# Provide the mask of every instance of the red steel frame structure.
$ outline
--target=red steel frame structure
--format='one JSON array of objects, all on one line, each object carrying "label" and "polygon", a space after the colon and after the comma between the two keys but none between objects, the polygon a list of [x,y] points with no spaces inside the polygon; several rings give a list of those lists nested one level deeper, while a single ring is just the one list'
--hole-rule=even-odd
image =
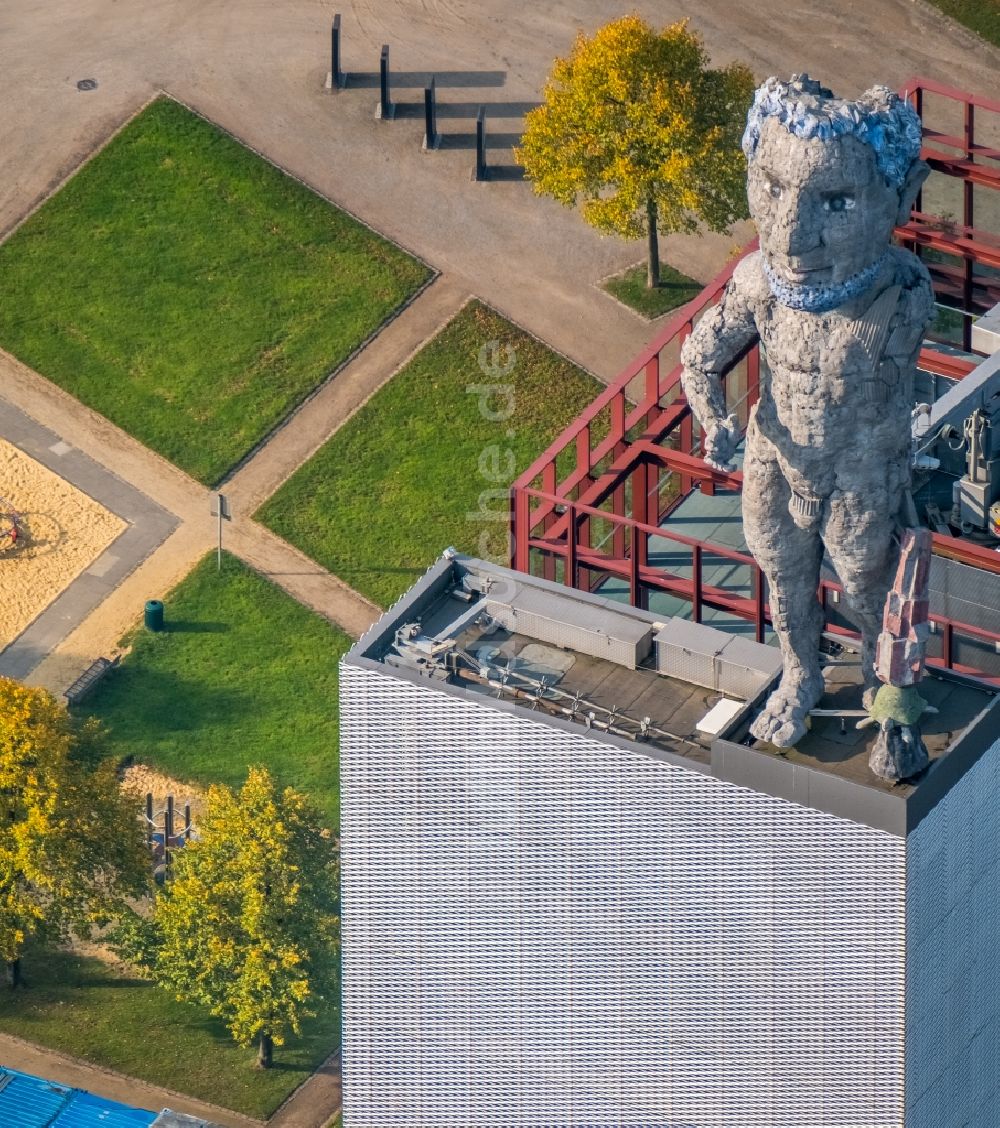
[{"label": "red steel frame structure", "polygon": [[[668,592],[690,602],[692,619],[700,622],[704,607],[719,608],[754,622],[758,639],[763,640],[769,618],[764,577],[751,556],[720,544],[687,536],[661,523],[691,491],[740,490],[742,474],[715,471],[700,457],[700,432],[680,388],[679,349],[702,312],[718,301],[734,269],[735,260],[665,326],[649,345],[513,484],[511,501],[511,560],[517,570],[540,573],[575,587],[592,589],[611,576],[627,583],[632,604],[645,607],[650,591]],[[1000,277],[986,280],[975,273],[976,263],[1000,269],[1000,239],[974,227],[974,185],[1000,188],[1000,152],[975,141],[976,113],[996,115],[990,122],[1000,130],[1000,104],[924,79],[913,79],[902,92],[925,120],[924,155],[934,169],[962,181],[963,214],[961,223],[924,214],[919,199],[912,220],[896,231],[901,241],[920,253],[925,247],[940,253],[928,262],[939,298],[959,301],[964,312],[1000,301]],[[760,355],[755,344],[736,360],[724,377],[728,404],[745,421],[759,389]],[[952,656],[955,632],[1000,649],[1000,636],[968,622],[932,616],[942,645],[933,663],[980,677],[984,673],[958,664]],[[958,538],[934,534],[934,552],[1000,575],[1000,554]],[[705,583],[703,572],[706,555],[749,568],[749,597]],[[925,371],[961,380],[975,365],[964,359],[925,347],[919,364]],[[651,537],[688,556],[690,577],[648,563]],[[940,99],[963,122],[961,135],[928,129],[926,115],[929,96]],[[825,609],[841,588],[824,580],[819,591]],[[936,261],[942,254],[962,261],[958,268]],[[971,317],[965,316],[963,338],[968,350]],[[829,630],[844,629],[828,621]]]}]

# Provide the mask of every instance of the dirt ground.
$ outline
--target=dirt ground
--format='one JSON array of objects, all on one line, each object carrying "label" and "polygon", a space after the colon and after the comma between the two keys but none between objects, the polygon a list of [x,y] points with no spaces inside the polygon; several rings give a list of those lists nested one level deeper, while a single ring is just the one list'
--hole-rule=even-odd
[{"label": "dirt ground", "polygon": [[182,782],[143,764],[132,764],[125,769],[122,776],[122,787],[135,794],[144,802],[147,794],[151,793],[153,797],[154,807],[158,809],[164,806],[168,795],[173,795],[178,816],[183,817],[184,804],[190,804],[193,819],[203,810],[205,790],[194,784]]},{"label": "dirt ground", "polygon": [[[31,621],[108,547],[126,527],[125,522],[10,443],[0,439],[0,497],[5,502],[0,518],[0,648],[9,644]],[[8,506],[17,512],[19,529],[16,542],[3,535],[10,527]]]}]

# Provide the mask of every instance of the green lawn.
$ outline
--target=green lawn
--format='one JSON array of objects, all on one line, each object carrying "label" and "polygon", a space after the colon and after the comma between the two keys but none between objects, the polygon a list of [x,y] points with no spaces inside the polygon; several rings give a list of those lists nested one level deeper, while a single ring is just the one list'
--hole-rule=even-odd
[{"label": "green lawn", "polygon": [[930,0],[936,7],[946,14],[964,25],[994,45],[1000,46],[1000,0]]},{"label": "green lawn", "polygon": [[[507,559],[507,487],[603,387],[594,379],[479,303],[471,303],[358,412],[260,509],[259,519],[381,606],[389,605],[450,545],[484,558]],[[515,349],[513,370],[503,374],[510,357],[506,347]],[[507,390],[482,391],[482,385],[500,386]],[[483,373],[479,356],[494,375]]]},{"label": "green lawn", "polygon": [[428,269],[176,102],[163,98],[151,104],[0,247],[0,345],[206,484],[216,482],[428,277]]},{"label": "green lawn", "polygon": [[662,262],[660,287],[650,290],[647,286],[647,266],[643,264],[632,268],[604,282],[605,289],[620,301],[634,309],[648,318],[655,318],[686,303],[699,294],[703,288],[701,284]]},{"label": "green lawn", "polygon": [[132,636],[132,650],[81,709],[100,718],[110,731],[112,752],[156,767],[183,780],[240,786],[249,764],[264,763],[281,783],[293,785],[309,794],[335,828],[339,823],[337,692],[339,659],[353,640],[232,557],[224,553],[222,574],[217,573],[214,553],[205,558],[177,588],[165,597],[167,631],[153,634],[140,627]]},{"label": "green lawn", "polygon": [[5,992],[0,1013],[0,1031],[86,1059],[100,1065],[262,1119],[270,1115],[295,1087],[307,1078],[339,1042],[339,1018],[335,1001],[306,1028],[302,1037],[275,1049],[275,1068],[265,1071],[254,1070],[255,1050],[236,1047],[223,1025],[196,1008],[176,1002],[168,992],[140,980],[120,975],[99,960],[61,953],[28,953],[23,961],[27,988]]}]

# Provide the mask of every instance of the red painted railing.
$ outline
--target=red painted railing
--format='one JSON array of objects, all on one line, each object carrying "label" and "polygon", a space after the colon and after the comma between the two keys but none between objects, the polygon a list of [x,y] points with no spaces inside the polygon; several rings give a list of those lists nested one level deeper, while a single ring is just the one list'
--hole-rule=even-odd
[{"label": "red painted railing", "polygon": [[961,181],[961,217],[935,217],[924,214],[922,196],[918,196],[905,244],[921,255],[928,249],[949,257],[952,263],[927,260],[940,300],[963,311],[962,347],[969,350],[970,346],[973,319],[1000,301],[1000,278],[984,276],[983,267],[1000,269],[1000,239],[998,233],[985,230],[986,224],[976,224],[976,187],[1000,189],[1000,149],[977,141],[977,126],[988,115],[991,136],[996,138],[1000,129],[1000,101],[966,93],[932,80],[914,77],[900,90],[924,120],[924,143],[922,155],[934,170]]},{"label": "red painted railing", "polygon": [[[696,622],[705,607],[719,608],[754,622],[758,638],[764,638],[768,620],[763,576],[752,557],[724,546],[683,535],[663,519],[692,491],[740,490],[742,475],[719,473],[700,458],[700,431],[680,388],[679,350],[702,312],[717,302],[739,259],[732,260],[695,299],[677,313],[634,360],[516,481],[512,489],[512,563],[515,568],[591,590],[611,577],[628,584],[631,603],[644,607],[651,591],[665,591],[689,602]],[[972,228],[919,214],[896,233],[910,246],[930,247],[961,258],[964,263],[1000,264],[1000,239]],[[961,103],[966,123],[964,157],[954,159],[943,172],[964,179],[963,164],[999,156],[974,142],[973,120],[963,107],[974,106],[1000,115],[1000,105],[917,79],[904,91],[919,110],[926,111],[925,94],[932,93]],[[744,425],[757,395],[761,364],[756,344],[739,357],[723,377],[728,405]],[[954,661],[953,642],[956,634],[993,646],[1000,636],[968,623],[942,618],[934,620],[942,643],[938,664],[981,674]],[[935,552],[1000,575],[1000,555],[964,540],[934,534]],[[721,558],[748,570],[743,596],[704,582],[705,559]],[[971,361],[926,348],[919,363],[924,370],[957,380],[973,368]],[[670,569],[649,563],[651,538],[685,558],[687,564]],[[983,282],[966,266],[959,280],[964,298],[986,286],[987,297],[994,280]],[[825,604],[836,599],[837,584],[823,583],[820,594]],[[947,270],[940,270],[934,281],[949,295]],[[934,133],[935,145],[944,144],[944,135]]]}]

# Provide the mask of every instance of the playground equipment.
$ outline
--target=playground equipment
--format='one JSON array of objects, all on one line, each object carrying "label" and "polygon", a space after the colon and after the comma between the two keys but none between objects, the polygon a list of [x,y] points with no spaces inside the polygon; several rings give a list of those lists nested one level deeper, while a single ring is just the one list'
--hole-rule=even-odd
[{"label": "playground equipment", "polygon": [[194,835],[190,803],[183,805],[183,822],[178,826],[177,811],[173,795],[166,795],[164,807],[155,808],[153,793],[146,793],[144,819],[147,843],[154,861],[154,876],[159,883],[168,876],[174,850],[185,847]]},{"label": "playground equipment", "polygon": [[23,529],[20,513],[5,499],[0,496],[0,552],[12,551],[23,538]]}]

